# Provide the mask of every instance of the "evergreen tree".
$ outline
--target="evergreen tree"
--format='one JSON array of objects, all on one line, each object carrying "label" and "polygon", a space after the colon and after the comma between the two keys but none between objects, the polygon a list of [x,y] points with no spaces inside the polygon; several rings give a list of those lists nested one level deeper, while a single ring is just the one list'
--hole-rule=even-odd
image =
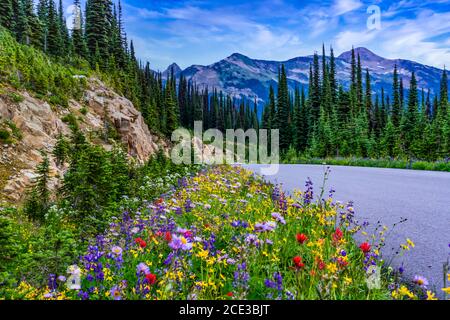
[{"label": "evergreen tree", "polygon": [[10,30],[10,31],[14,30],[15,26],[14,25],[14,14],[13,10],[12,3],[13,0],[2,0],[0,4],[0,26],[2,26]]},{"label": "evergreen tree", "polygon": [[439,108],[443,116],[445,117],[447,113],[447,107],[449,102],[448,89],[448,83],[447,72],[445,68],[445,66],[441,76],[440,85],[440,97]]},{"label": "evergreen tree", "polygon": [[72,42],[73,52],[79,56],[83,58],[88,58],[88,53],[86,43],[83,30],[83,18],[81,9],[80,0],[74,0],[75,11],[72,23],[73,27],[72,34]]},{"label": "evergreen tree", "polygon": [[321,99],[320,92],[320,85],[319,66],[318,57],[317,53],[314,53],[313,60],[312,78],[311,87],[311,95],[309,95],[311,110],[311,122],[313,127],[315,126],[319,118],[320,114]]},{"label": "evergreen tree", "polygon": [[61,133],[58,136],[56,143],[53,150],[53,156],[55,157],[56,163],[59,166],[65,163],[68,158],[69,147],[68,142]]},{"label": "evergreen tree", "polygon": [[280,132],[279,133],[280,141],[279,143],[281,151],[286,151],[289,147],[291,140],[289,126],[288,127],[289,119],[289,94],[288,90],[286,73],[284,64],[281,68],[280,80],[278,86],[277,105],[277,124],[278,122]]},{"label": "evergreen tree", "polygon": [[392,119],[392,123],[394,127],[397,127],[400,123],[402,110],[401,109],[401,105],[399,91],[398,74],[396,65],[394,66],[393,81],[393,90],[392,88],[393,95],[392,116],[391,114]]},{"label": "evergreen tree", "polygon": [[49,54],[57,56],[63,54],[63,45],[60,26],[58,18],[58,14],[56,10],[54,1],[50,0],[48,10],[48,25],[47,46],[47,50]]},{"label": "evergreen tree", "polygon": [[46,152],[42,151],[41,150],[42,160],[36,168],[36,177],[31,191],[28,195],[25,204],[24,210],[27,215],[32,219],[36,221],[43,222],[45,219],[45,215],[49,207],[50,199],[50,193],[48,185],[49,181],[50,166],[48,156]]},{"label": "evergreen tree", "polygon": [[402,137],[402,141],[405,153],[410,159],[416,150],[411,150],[412,143],[416,138],[417,120],[418,98],[417,83],[414,72],[413,72],[411,76],[409,95],[408,102],[408,107],[402,118],[401,125]]},{"label": "evergreen tree", "polygon": [[331,98],[332,104],[336,104],[337,94],[337,90],[338,90],[336,78],[336,66],[334,54],[333,49],[334,48],[330,47],[330,64],[329,77],[329,81],[331,93]]},{"label": "evergreen tree", "polygon": [[366,67],[365,82],[366,85],[365,90],[365,108],[366,116],[369,122],[369,133],[370,131],[371,133],[375,126],[374,121],[376,120],[373,118],[372,111],[372,96],[370,79],[370,75],[368,70]]},{"label": "evergreen tree", "polygon": [[357,112],[359,112],[362,110],[363,102],[363,94],[362,75],[362,70],[360,56],[358,52],[357,59],[357,68],[356,73],[357,71],[356,78],[356,98],[357,108]]},{"label": "evergreen tree", "polygon": [[171,135],[174,130],[178,128],[178,121],[176,109],[177,109],[177,105],[172,92],[173,88],[172,89],[172,84],[171,82],[167,82],[165,90],[164,108],[166,112],[166,121],[165,132],[167,135]]}]

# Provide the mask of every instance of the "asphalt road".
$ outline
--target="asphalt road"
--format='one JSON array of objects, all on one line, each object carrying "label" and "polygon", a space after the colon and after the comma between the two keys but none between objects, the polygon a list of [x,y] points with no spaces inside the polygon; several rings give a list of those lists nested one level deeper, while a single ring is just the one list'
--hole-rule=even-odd
[{"label": "asphalt road", "polygon": [[[345,202],[353,200],[357,220],[370,222],[369,230],[375,226],[379,220],[391,229],[394,224],[406,217],[407,221],[396,226],[386,239],[386,246],[383,251],[383,257],[387,262],[391,256],[396,256],[392,262],[392,267],[404,266],[406,276],[411,279],[416,275],[425,276],[428,280],[430,289],[436,288],[440,296],[442,296],[443,276],[443,265],[450,257],[450,173],[446,172],[419,171],[411,170],[335,166],[331,166],[331,173],[325,189],[327,195],[330,187],[336,190],[334,199]],[[295,189],[304,189],[305,180],[310,177],[314,184],[317,195],[323,180],[325,165],[280,165],[280,170],[276,175],[265,177],[271,182],[282,183],[284,191],[291,191]],[[415,242],[415,248],[401,256],[394,255],[400,244],[405,242],[406,237]],[[258,173],[261,165],[248,165],[247,167]]]}]

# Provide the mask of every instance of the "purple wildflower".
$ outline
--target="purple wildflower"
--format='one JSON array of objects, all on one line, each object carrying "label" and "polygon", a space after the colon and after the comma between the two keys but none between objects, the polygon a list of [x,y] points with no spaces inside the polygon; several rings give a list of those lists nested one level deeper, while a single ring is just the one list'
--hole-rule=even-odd
[{"label": "purple wildflower", "polygon": [[141,263],[138,264],[136,269],[137,271],[136,270],[137,275],[142,274],[140,273],[148,274],[150,272],[149,268],[146,264],[141,262]]},{"label": "purple wildflower", "polygon": [[285,223],[286,225],[286,223],[285,219],[281,216],[282,215],[276,212],[273,212],[271,215],[276,221],[284,225]]},{"label": "purple wildflower", "polygon": [[115,300],[120,300],[122,299],[120,290],[118,286],[113,286],[110,291],[110,293],[111,297]]},{"label": "purple wildflower", "polygon": [[183,236],[179,236],[173,235],[172,240],[169,244],[170,245],[168,246],[174,250],[182,249],[181,250],[187,251],[192,249],[192,243],[188,242],[188,240]]},{"label": "purple wildflower", "polygon": [[414,283],[418,285],[418,286],[422,288],[426,288],[429,284],[428,280],[424,277],[422,276],[416,275],[413,280]]}]

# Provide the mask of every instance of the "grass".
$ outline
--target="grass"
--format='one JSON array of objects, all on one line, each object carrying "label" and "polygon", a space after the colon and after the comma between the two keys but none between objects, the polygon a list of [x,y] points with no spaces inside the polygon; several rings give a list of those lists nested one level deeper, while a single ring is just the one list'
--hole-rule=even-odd
[{"label": "grass", "polygon": [[292,164],[321,164],[334,165],[351,166],[370,167],[387,168],[406,169],[419,170],[442,171],[450,172],[450,162],[442,160],[442,161],[431,162],[423,161],[412,161],[393,159],[375,159],[357,158],[353,157],[349,158],[323,158],[301,157],[296,158],[283,159],[283,163]]}]

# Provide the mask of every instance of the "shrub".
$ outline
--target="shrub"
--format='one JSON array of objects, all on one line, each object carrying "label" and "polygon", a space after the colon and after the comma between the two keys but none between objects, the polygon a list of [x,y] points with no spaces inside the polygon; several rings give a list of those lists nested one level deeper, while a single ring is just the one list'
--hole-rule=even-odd
[{"label": "shrub", "polygon": [[10,132],[4,129],[0,129],[0,141],[2,141],[4,143],[10,143],[11,141],[11,136]]}]

